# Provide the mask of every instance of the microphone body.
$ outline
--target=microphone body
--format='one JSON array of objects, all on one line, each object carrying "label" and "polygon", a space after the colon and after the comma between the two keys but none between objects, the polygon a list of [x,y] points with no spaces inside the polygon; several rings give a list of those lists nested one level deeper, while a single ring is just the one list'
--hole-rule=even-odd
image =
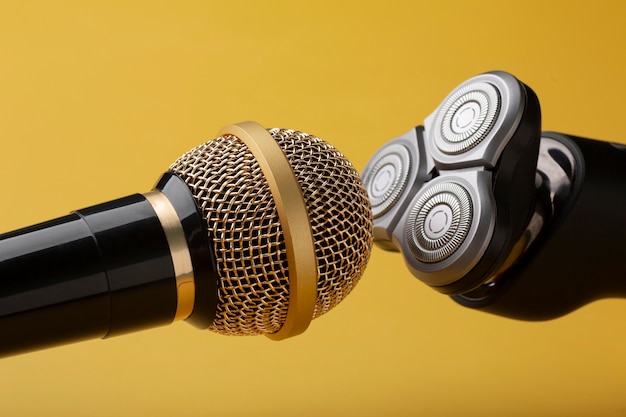
[{"label": "microphone body", "polygon": [[[0,235],[0,356],[88,339],[109,337],[142,329],[170,324],[182,307],[177,280],[171,246],[159,216],[145,195],[136,194],[80,210],[60,218]],[[200,233],[203,229],[195,203],[184,181],[168,172],[160,180],[154,192],[160,193],[172,203],[187,239],[190,249],[198,300],[192,300],[193,313],[186,319],[200,328],[208,328],[214,313],[216,294],[215,262],[212,258],[207,233]]]},{"label": "microphone body", "polygon": [[[552,203],[553,211],[534,242],[515,264],[494,281],[468,293],[452,296],[454,300],[465,306],[508,317],[526,320],[544,320],[559,317],[597,299],[615,297],[626,297],[626,270],[624,266],[624,250],[626,246],[626,146],[549,132],[542,135],[542,141],[555,140],[566,146],[571,153],[571,162],[561,157],[561,162],[568,166],[572,180],[570,189],[564,191],[553,187]],[[537,169],[541,173],[542,163],[541,157]]]},{"label": "microphone body", "polygon": [[364,272],[374,239],[370,203],[358,172],[338,150],[317,137],[290,129],[266,129],[252,121],[224,127],[217,138],[190,150],[175,161],[151,191],[82,209],[60,218],[0,235],[0,357],[87,339],[108,337],[184,320],[198,328],[228,335],[265,335],[276,341],[303,333],[313,319],[329,311],[351,292]]}]

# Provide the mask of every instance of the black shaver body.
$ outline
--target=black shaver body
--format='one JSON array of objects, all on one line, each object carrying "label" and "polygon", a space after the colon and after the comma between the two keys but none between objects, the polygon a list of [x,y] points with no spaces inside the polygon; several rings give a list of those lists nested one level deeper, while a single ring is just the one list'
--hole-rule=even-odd
[{"label": "black shaver body", "polygon": [[[538,175],[546,178],[547,160],[551,160],[552,165],[560,164],[571,179],[569,184],[539,184],[538,192],[551,210],[544,220],[539,234],[519,260],[495,280],[468,293],[452,296],[460,304],[504,316],[527,320],[542,320],[560,317],[596,299],[614,297],[626,297],[626,268],[624,261],[626,250],[626,146],[549,132],[541,135],[548,153],[542,153],[538,162]],[[570,151],[571,155],[565,155],[562,151]]]}]

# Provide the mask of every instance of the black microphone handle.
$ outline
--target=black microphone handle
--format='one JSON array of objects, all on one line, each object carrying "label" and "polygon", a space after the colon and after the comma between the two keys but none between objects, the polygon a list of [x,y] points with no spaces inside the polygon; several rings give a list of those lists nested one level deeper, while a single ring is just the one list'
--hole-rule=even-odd
[{"label": "black microphone handle", "polygon": [[559,317],[597,299],[612,297],[626,297],[626,146],[555,133],[545,133],[544,136],[566,143],[573,150],[579,166],[572,197],[520,260],[491,285],[484,285],[473,292],[452,296],[454,300],[465,306],[503,316],[525,320],[544,320]]},{"label": "black microphone handle", "polygon": [[[0,357],[88,339],[108,337],[142,329],[170,324],[175,318],[179,307],[179,289],[170,242],[158,213],[145,195],[136,194],[80,210],[63,217],[0,235]],[[207,328],[213,319],[216,305],[216,281],[215,264],[203,222],[191,193],[184,182],[173,174],[166,173],[156,185],[156,193],[165,196],[173,208],[183,232],[192,266],[194,291],[185,319],[199,328]]]}]

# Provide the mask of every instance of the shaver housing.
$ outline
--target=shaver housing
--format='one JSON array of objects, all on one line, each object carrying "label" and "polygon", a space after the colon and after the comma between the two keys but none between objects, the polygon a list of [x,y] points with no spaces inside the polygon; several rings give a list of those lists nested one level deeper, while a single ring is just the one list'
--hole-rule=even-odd
[{"label": "shaver housing", "polygon": [[615,297],[626,297],[626,274],[623,262],[626,232],[626,146],[551,132],[542,133],[542,147],[537,170],[538,177],[536,218],[542,219],[527,229],[528,247],[522,257],[495,280],[467,293],[453,296],[454,300],[465,306],[508,317],[525,320],[546,320],[562,316],[597,299]]},{"label": "shaver housing", "polygon": [[422,281],[444,294],[460,294],[474,289],[496,274],[507,262],[514,247],[524,231],[534,205],[535,174],[540,134],[540,112],[538,99],[532,90],[509,74],[502,72],[490,72],[474,77],[457,87],[426,120],[424,124],[385,144],[368,162],[362,175],[373,205],[375,242],[381,247],[402,252],[409,270]]},{"label": "shaver housing", "polygon": [[449,94],[436,111],[425,119],[425,123],[388,142],[376,152],[365,167],[362,176],[373,206],[375,244],[384,249],[402,252],[408,269],[420,280],[465,306],[504,316],[527,320],[543,320],[558,317],[598,298],[626,296],[626,282],[622,261],[626,221],[626,146],[597,141],[551,132],[541,133],[539,100],[531,89],[508,73],[495,71],[479,75],[464,82]]}]

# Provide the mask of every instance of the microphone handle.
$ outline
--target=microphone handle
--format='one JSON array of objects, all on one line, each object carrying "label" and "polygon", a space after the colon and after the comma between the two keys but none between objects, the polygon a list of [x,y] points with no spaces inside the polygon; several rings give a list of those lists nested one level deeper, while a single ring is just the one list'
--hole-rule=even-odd
[{"label": "microphone handle", "polygon": [[[80,210],[63,217],[0,235],[0,357],[88,339],[108,337],[171,323],[177,315],[181,291],[173,258],[171,245],[159,215],[146,195],[136,194]],[[187,314],[189,322],[201,328],[208,328],[214,314],[216,285],[214,261],[210,255],[208,236],[205,232],[195,202],[184,182],[169,172],[157,184],[155,193],[164,195],[173,207],[184,235],[193,268],[195,287]]]},{"label": "microphone handle", "polygon": [[573,193],[561,212],[552,219],[537,240],[520,259],[495,282],[465,294],[452,296],[454,300],[465,306],[503,316],[525,320],[545,320],[559,317],[597,299],[611,297],[626,297],[626,269],[624,256],[626,252],[626,146],[555,133],[547,133],[543,135],[555,139],[567,145],[573,152],[578,165]]}]

